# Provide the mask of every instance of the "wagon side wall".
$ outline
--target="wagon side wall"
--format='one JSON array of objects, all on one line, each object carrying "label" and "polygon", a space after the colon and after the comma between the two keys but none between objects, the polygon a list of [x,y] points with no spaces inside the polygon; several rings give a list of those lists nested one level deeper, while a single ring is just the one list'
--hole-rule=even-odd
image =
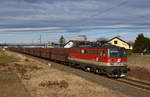
[{"label": "wagon side wall", "polygon": [[68,57],[70,52],[70,49],[66,48],[55,48],[51,49],[51,59],[53,60],[67,62],[68,61]]}]

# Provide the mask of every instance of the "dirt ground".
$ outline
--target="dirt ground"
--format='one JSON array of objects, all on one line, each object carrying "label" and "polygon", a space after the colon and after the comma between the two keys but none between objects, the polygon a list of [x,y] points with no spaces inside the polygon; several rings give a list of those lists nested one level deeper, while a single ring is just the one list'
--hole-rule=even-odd
[{"label": "dirt ground", "polygon": [[12,55],[19,59],[19,61],[11,63],[6,66],[2,66],[4,67],[0,69],[3,70],[7,70],[15,72],[17,72],[18,75],[21,80],[25,86],[25,87],[31,96],[32,97],[126,97],[126,96],[122,94],[117,92],[103,87],[88,81],[75,75],[60,71],[38,61],[30,58],[30,59],[20,54],[18,54],[11,52],[7,52],[8,55]]}]

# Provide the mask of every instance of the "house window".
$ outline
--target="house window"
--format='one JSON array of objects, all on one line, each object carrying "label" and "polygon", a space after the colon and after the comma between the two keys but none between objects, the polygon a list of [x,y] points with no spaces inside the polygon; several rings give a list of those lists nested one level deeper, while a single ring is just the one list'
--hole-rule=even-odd
[{"label": "house window", "polygon": [[116,40],[115,39],[114,44],[118,44],[118,41]]}]

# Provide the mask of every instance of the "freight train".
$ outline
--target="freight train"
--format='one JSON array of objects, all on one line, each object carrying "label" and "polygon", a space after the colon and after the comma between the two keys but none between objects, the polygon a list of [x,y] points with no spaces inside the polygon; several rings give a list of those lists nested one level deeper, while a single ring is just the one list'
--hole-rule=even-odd
[{"label": "freight train", "polygon": [[25,47],[9,47],[9,50],[18,52],[31,55],[34,56],[43,58],[54,61],[63,63],[68,65],[71,66],[80,68],[86,71],[98,73],[96,74],[104,74],[110,77],[123,77],[129,70],[128,66],[127,65],[127,57],[125,48],[118,47],[110,45],[103,45],[105,46],[97,47],[82,47],[64,48],[40,48],[32,47],[33,48]]}]

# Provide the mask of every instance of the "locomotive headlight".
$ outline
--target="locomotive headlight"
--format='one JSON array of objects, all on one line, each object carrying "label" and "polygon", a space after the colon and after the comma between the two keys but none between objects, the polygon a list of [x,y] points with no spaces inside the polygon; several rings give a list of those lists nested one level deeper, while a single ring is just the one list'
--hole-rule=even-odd
[{"label": "locomotive headlight", "polygon": [[118,63],[122,61],[121,60],[120,57],[117,61]]},{"label": "locomotive headlight", "polygon": [[122,64],[127,65],[127,63],[125,62]]},{"label": "locomotive headlight", "polygon": [[114,65],[114,59],[112,59],[111,64],[112,65]]},{"label": "locomotive headlight", "polygon": [[114,62],[111,62],[111,65],[114,65]]}]

